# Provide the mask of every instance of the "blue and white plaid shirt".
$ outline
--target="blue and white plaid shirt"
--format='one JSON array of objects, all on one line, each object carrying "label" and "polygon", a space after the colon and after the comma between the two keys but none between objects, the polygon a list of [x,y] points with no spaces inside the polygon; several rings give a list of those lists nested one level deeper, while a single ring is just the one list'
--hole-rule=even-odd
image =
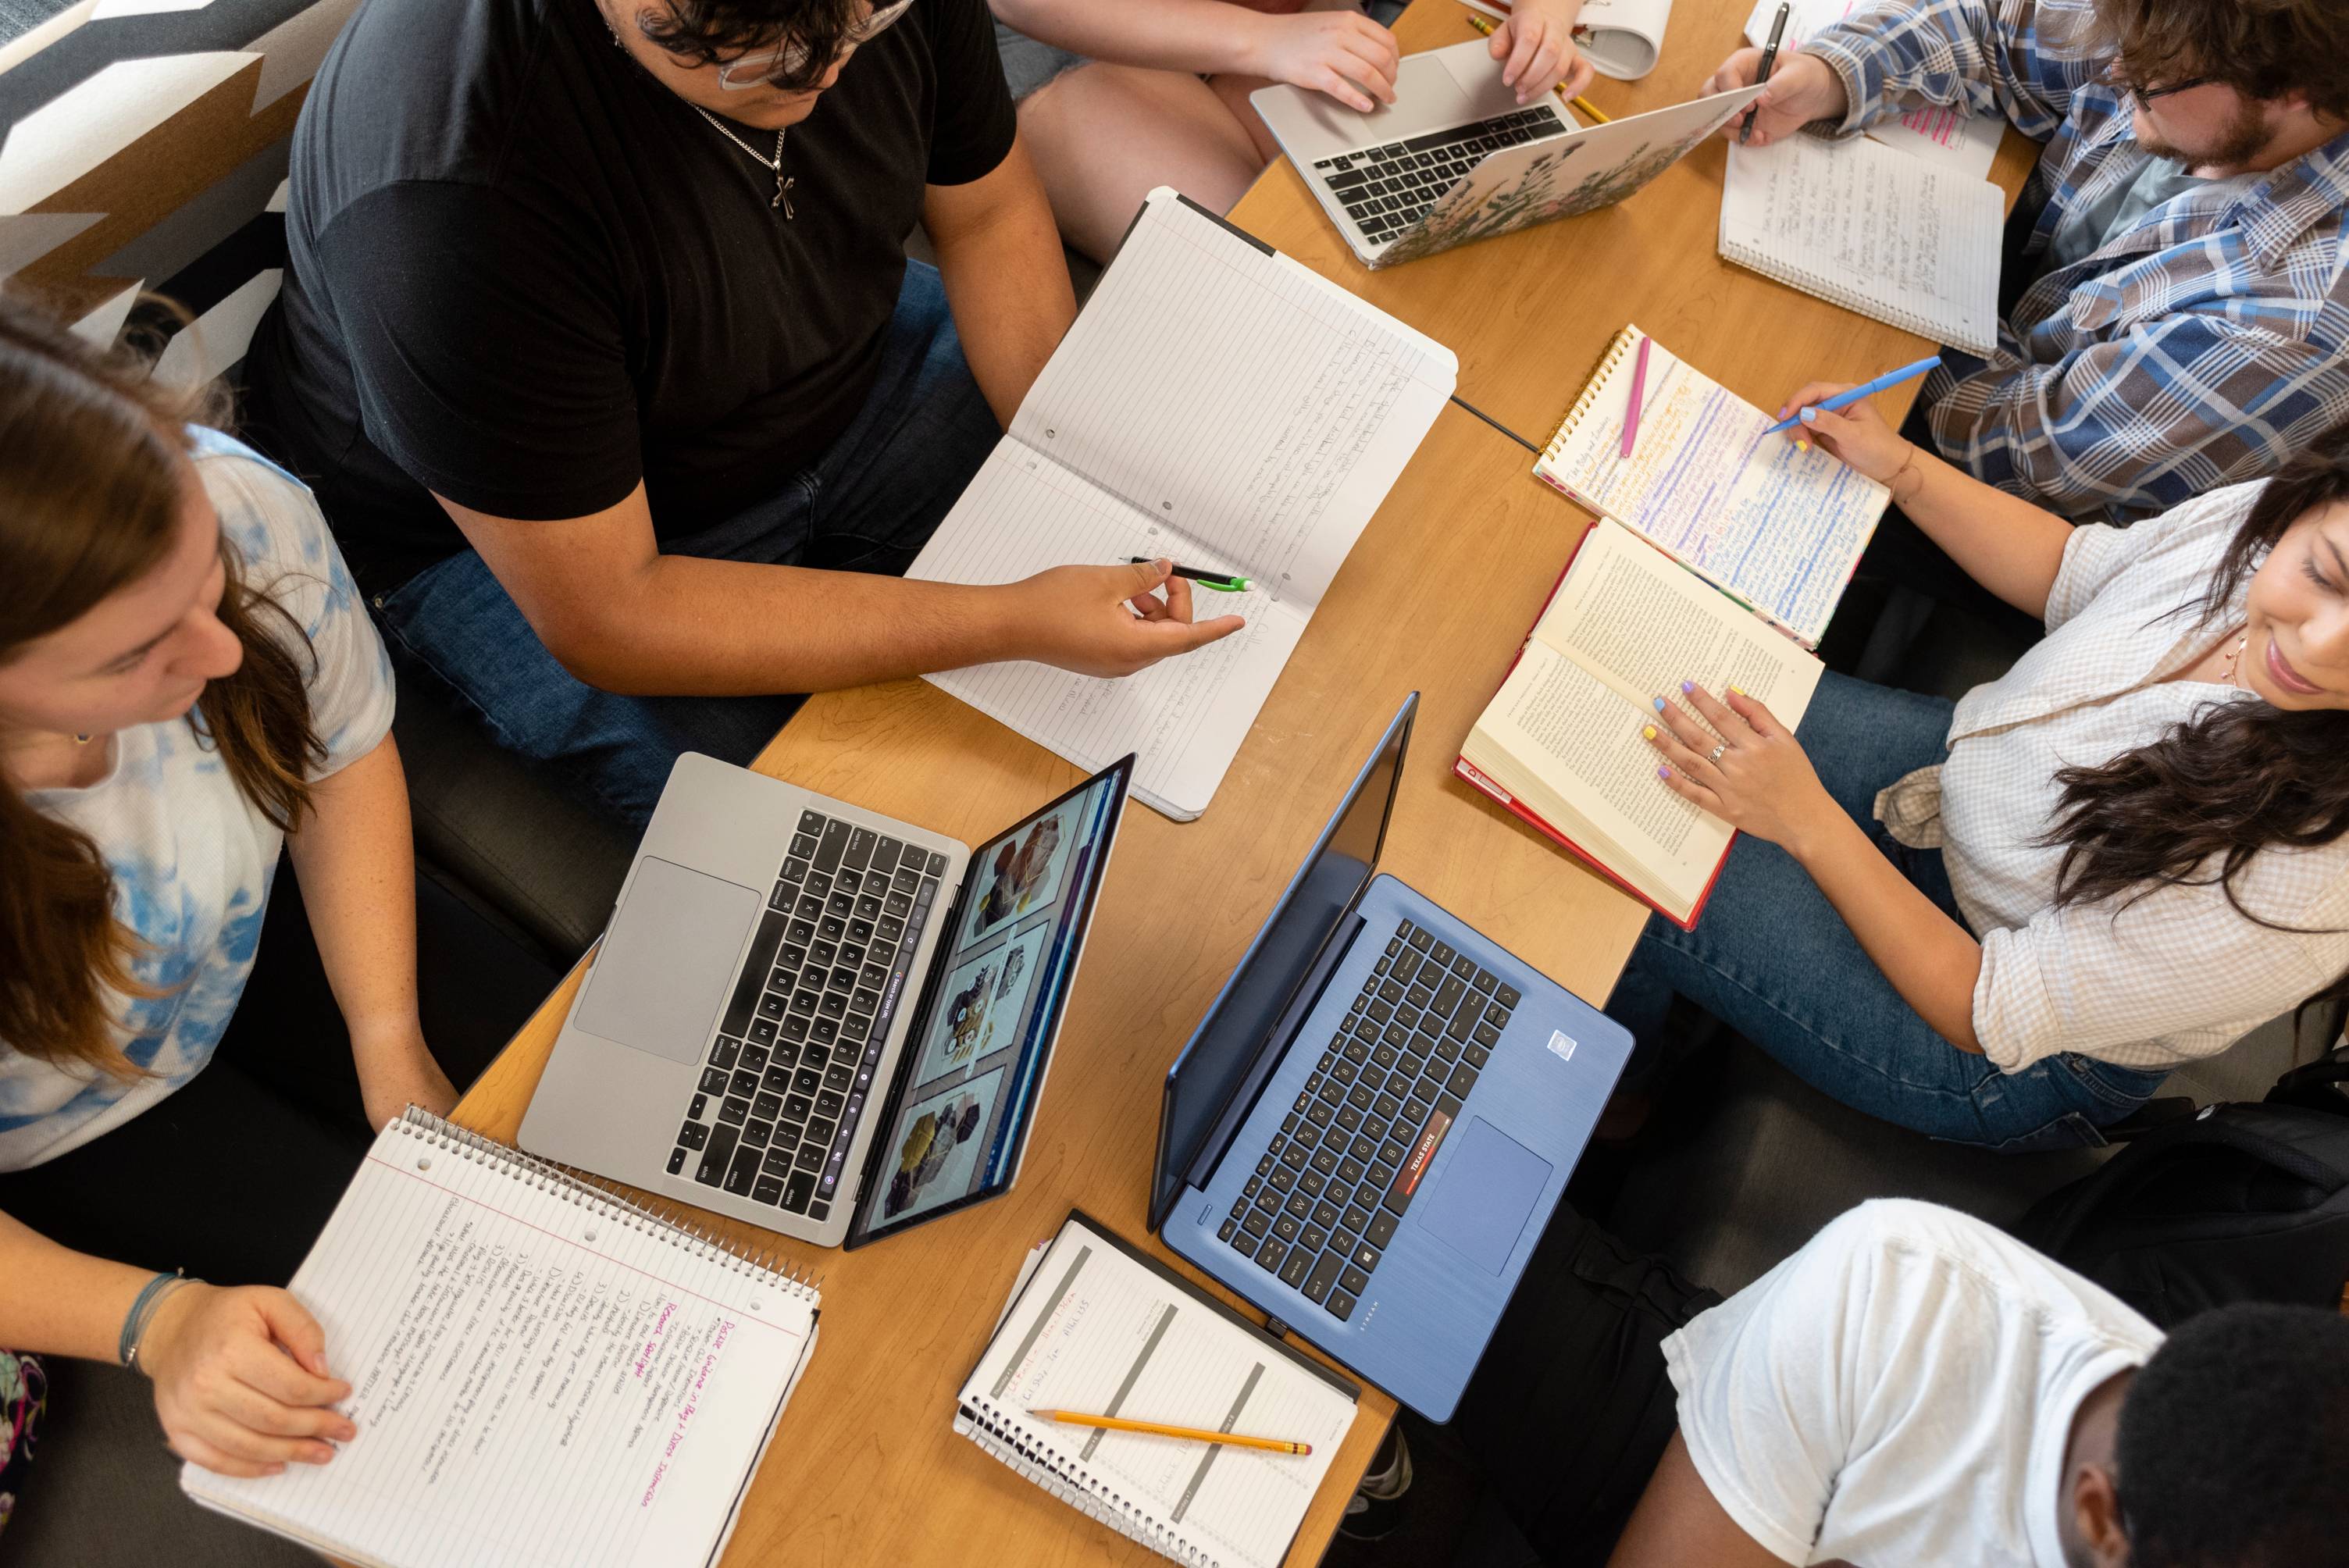
[{"label": "blue and white plaid shirt", "polygon": [[[2344,278],[2344,209],[2349,209],[2349,133],[2269,173],[2219,181],[2149,210],[2133,227],[2079,262],[2046,272],[2021,293],[1987,362],[1950,349],[1924,388],[1933,436],[1943,454],[1990,483],[2076,519],[2130,521],[2222,486],[2270,474],[2313,436],[2349,416],[2349,278]],[[2004,118],[2045,146],[2023,201],[2039,211],[2020,259],[2033,273],[2046,265],[2051,237],[2065,212],[2099,201],[2134,181],[2151,159],[2133,137],[2128,98],[2104,76],[2111,57],[2095,44],[2091,0],[1924,0],[1860,12],[1805,45],[1841,77],[1851,108],[1837,133],[1850,136],[1917,98]]]}]

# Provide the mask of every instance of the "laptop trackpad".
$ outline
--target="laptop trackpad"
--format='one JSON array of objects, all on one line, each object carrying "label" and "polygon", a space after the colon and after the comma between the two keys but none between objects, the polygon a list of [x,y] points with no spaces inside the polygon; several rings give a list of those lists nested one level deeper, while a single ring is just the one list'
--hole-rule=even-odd
[{"label": "laptop trackpad", "polygon": [[733,976],[745,934],[763,907],[762,896],[755,891],[656,858],[647,858],[601,948],[573,1024],[585,1032],[680,1062],[698,1062]]},{"label": "laptop trackpad", "polygon": [[1517,1243],[1529,1214],[1552,1173],[1552,1164],[1480,1119],[1474,1119],[1461,1135],[1441,1182],[1426,1200],[1423,1225],[1491,1274],[1500,1274]]}]

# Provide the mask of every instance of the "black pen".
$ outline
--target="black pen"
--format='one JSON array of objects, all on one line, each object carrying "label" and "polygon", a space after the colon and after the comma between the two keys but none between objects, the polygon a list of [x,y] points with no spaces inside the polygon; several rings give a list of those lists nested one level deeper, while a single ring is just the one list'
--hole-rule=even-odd
[{"label": "black pen", "polygon": [[[1761,58],[1756,79],[1757,84],[1767,84],[1790,13],[1790,3],[1782,3],[1778,8],[1768,39]],[[1743,119],[1737,141],[1742,145],[1747,143],[1758,109],[1758,105],[1749,107]]]},{"label": "black pen", "polygon": [[[1171,575],[1189,581],[1214,591],[1227,593],[1246,593],[1253,586],[1249,579],[1225,573],[1206,571],[1176,564],[1172,569]],[[1153,563],[1153,558],[1128,558],[1131,564]]]}]

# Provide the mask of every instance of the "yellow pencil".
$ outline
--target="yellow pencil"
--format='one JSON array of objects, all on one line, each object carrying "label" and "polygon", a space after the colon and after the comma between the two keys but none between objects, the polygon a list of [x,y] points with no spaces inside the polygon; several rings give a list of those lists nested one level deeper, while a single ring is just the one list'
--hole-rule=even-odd
[{"label": "yellow pencil", "polygon": [[[1578,96],[1568,100],[1572,107],[1595,123],[1609,123],[1612,118],[1598,109],[1583,97]],[[1495,24],[1482,14],[1471,11],[1467,16],[1468,23],[1481,35],[1490,36],[1495,30]],[[1556,89],[1563,99],[1566,96],[1561,88]]]},{"label": "yellow pencil", "polygon": [[1032,1409],[1027,1412],[1032,1418],[1115,1430],[1137,1432],[1212,1443],[1243,1447],[1291,1455],[1309,1455],[1312,1451],[1309,1444],[1102,1416],[1047,1409]]}]

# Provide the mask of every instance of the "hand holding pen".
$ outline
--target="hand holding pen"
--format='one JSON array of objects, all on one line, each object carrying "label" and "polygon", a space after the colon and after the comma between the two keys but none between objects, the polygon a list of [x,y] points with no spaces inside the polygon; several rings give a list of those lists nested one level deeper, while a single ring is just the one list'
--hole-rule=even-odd
[{"label": "hand holding pen", "polygon": [[[1770,77],[1791,12],[1790,0],[1783,0],[1777,9],[1768,38],[1760,59],[1755,80],[1765,85]],[[1758,98],[1755,105],[1748,108],[1742,119],[1737,139],[1741,145],[1748,143],[1758,111]]]}]

